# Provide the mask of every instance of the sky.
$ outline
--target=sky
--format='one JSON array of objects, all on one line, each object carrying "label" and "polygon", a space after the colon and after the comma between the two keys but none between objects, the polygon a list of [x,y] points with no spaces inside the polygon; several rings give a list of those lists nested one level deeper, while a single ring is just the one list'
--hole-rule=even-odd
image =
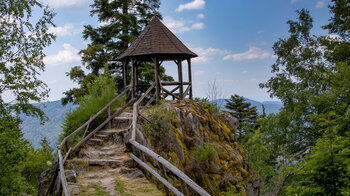
[{"label": "sky", "polygon": [[[195,97],[207,98],[208,84],[215,82],[222,98],[228,98],[234,94],[258,101],[269,101],[278,99],[271,99],[266,89],[259,89],[259,83],[264,83],[272,76],[271,65],[277,60],[272,49],[273,44],[281,38],[288,38],[288,26],[286,22],[297,18],[296,10],[307,8],[314,19],[314,34],[328,34],[320,27],[328,23],[330,16],[328,5],[331,1],[325,0],[161,0],[160,12],[163,17],[163,23],[189,48],[200,56],[193,59],[192,73],[193,83],[193,92]],[[56,13],[54,20],[56,27],[51,27],[49,31],[57,35],[56,41],[44,50],[47,55],[44,59],[46,70],[39,76],[51,88],[49,100],[53,101],[58,100],[63,96],[63,92],[77,86],[65,75],[74,66],[82,65],[79,51],[86,48],[88,41],[82,38],[83,26],[89,24],[95,26],[99,25],[96,17],[90,17],[90,6],[93,0],[42,0],[43,4],[48,4]],[[169,62],[164,64],[167,74],[177,79],[177,68],[175,64]],[[187,67],[184,61],[184,80],[187,80]]]}]

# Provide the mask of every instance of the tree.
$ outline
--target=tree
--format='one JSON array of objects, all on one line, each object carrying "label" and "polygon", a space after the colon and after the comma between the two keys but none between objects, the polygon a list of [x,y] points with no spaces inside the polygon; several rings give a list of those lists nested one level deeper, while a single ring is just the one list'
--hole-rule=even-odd
[{"label": "tree", "polygon": [[225,106],[230,112],[230,114],[239,120],[239,125],[238,129],[239,133],[238,138],[239,141],[245,143],[258,127],[258,122],[257,124],[258,117],[257,110],[255,106],[252,107],[250,103],[246,102],[245,98],[236,94],[232,95],[230,99],[226,100],[226,102],[227,102]]},{"label": "tree", "polygon": [[[62,100],[63,105],[69,102],[78,103],[79,98],[83,97],[87,93],[86,89],[86,85],[91,83],[99,74],[108,71],[115,77],[118,89],[121,90],[123,86],[122,71],[122,67],[121,63],[116,61],[117,57],[128,48],[129,44],[138,36],[141,31],[149,22],[154,15],[161,15],[155,11],[160,7],[160,0],[117,0],[113,1],[105,0],[95,0],[92,5],[91,16],[98,15],[99,27],[95,28],[90,25],[84,26],[83,37],[86,40],[91,40],[86,49],[80,51],[83,64],[91,73],[85,74],[82,69],[75,67],[67,74],[73,81],[77,81],[80,86],[79,88],[75,88],[65,92],[65,96]],[[153,65],[147,64],[143,64],[139,67],[140,71],[141,84],[144,82],[149,83],[154,77]],[[161,65],[160,72],[162,80],[173,80],[172,77],[165,75],[165,69]]]},{"label": "tree", "polygon": [[[13,112],[17,114],[22,112],[30,116],[36,116],[43,119],[43,112],[38,108],[29,103],[34,102],[40,102],[47,98],[49,91],[45,83],[38,79],[39,72],[44,70],[43,56],[44,57],[43,49],[49,45],[55,38],[53,34],[47,33],[49,26],[54,25],[52,21],[54,13],[35,0],[8,0],[0,2],[0,91],[0,104],[5,107],[8,112]],[[32,16],[33,7],[39,7],[42,12],[42,16],[36,21]],[[13,99],[10,101],[5,99]],[[7,94],[6,98],[3,97]]]},{"label": "tree", "polygon": [[[46,99],[49,91],[46,84],[38,79],[39,72],[44,70],[43,56],[44,57],[43,49],[49,45],[55,38],[53,34],[47,33],[49,26],[53,25],[52,21],[54,13],[35,0],[4,0],[0,2],[0,195],[19,195],[25,192],[31,192],[32,188],[26,181],[20,172],[20,164],[27,158],[30,145],[29,141],[24,140],[19,126],[21,122],[17,115],[23,113],[29,116],[39,117],[42,121],[44,118],[44,112],[30,103],[33,102],[40,102]],[[32,17],[33,9],[41,13],[35,17]]]},{"label": "tree", "polygon": [[349,5],[348,1],[332,0],[332,5],[328,6],[333,14],[329,24],[323,27],[331,33],[337,33],[339,36],[312,36],[310,32],[312,27],[312,19],[307,10],[298,11],[299,17],[297,21],[288,21],[290,35],[289,39],[281,39],[273,45],[278,58],[271,71],[277,74],[266,83],[259,86],[268,88],[271,96],[276,96],[283,101],[284,107],[278,115],[265,118],[265,123],[261,122],[262,130],[269,130],[268,138],[273,145],[284,147],[292,157],[286,162],[295,169],[283,182],[281,189],[286,184],[287,189],[281,192],[290,195],[348,195],[350,188],[349,130],[350,126],[350,45],[349,41],[350,21]]}]

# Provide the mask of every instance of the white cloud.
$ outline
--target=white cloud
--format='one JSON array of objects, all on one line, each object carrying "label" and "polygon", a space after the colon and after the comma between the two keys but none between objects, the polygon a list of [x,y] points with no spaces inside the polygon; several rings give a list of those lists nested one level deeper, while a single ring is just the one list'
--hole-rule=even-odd
[{"label": "white cloud", "polygon": [[242,53],[232,54],[231,54],[224,56],[223,60],[241,61],[248,60],[261,59],[265,59],[269,57],[270,57],[270,53],[266,51],[256,47],[252,46],[250,46],[248,51]]},{"label": "white cloud", "polygon": [[205,15],[201,13],[197,15],[198,20],[199,19],[201,19],[205,18]]},{"label": "white cloud", "polygon": [[48,31],[50,32],[48,33],[52,33],[60,37],[64,36],[68,36],[75,35],[81,32],[81,29],[74,28],[74,25],[72,24],[65,24],[64,26],[50,27]]},{"label": "white cloud", "polygon": [[177,33],[182,33],[188,31],[195,30],[199,30],[204,28],[204,23],[200,22],[196,23],[193,23],[189,21],[180,20],[176,20],[171,17],[168,16],[164,18],[164,23],[172,32]]},{"label": "white cloud", "polygon": [[195,76],[199,76],[204,75],[205,72],[203,70],[199,70],[194,73]]},{"label": "white cloud", "polygon": [[195,10],[204,9],[206,3],[205,0],[193,0],[192,2],[184,4],[180,4],[176,10],[178,12],[180,12],[184,10]]},{"label": "white cloud", "polygon": [[242,73],[244,76],[247,72],[247,70],[243,70]]},{"label": "white cloud", "polygon": [[322,8],[325,4],[326,3],[322,1],[318,1],[315,6],[317,8]]},{"label": "white cloud", "polygon": [[196,63],[204,62],[208,62],[210,60],[209,57],[209,56],[218,55],[225,55],[230,54],[230,51],[226,50],[224,50],[213,48],[206,48],[208,49],[200,48],[191,48],[191,50],[195,52],[198,56],[198,57],[193,59],[193,62],[198,62]]},{"label": "white cloud", "polygon": [[291,0],[291,4],[294,4],[296,1],[297,0]]},{"label": "white cloud", "polygon": [[92,4],[90,0],[44,0],[44,3],[47,3],[50,7],[58,9],[59,8],[76,7],[80,7]]},{"label": "white cloud", "polygon": [[47,55],[44,59],[44,63],[49,66],[56,66],[65,65],[73,63],[77,63],[80,62],[81,58],[78,53],[80,51],[74,48],[69,44],[66,43],[62,45],[63,49],[64,50],[59,50],[57,54],[49,55]]},{"label": "white cloud", "polygon": [[257,79],[256,78],[252,78],[248,80],[249,82],[253,83],[257,82]]}]

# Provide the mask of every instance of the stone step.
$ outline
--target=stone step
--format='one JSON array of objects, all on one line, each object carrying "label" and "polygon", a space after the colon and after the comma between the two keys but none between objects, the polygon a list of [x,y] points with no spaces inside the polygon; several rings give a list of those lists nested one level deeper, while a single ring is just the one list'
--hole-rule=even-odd
[{"label": "stone step", "polygon": [[120,117],[132,118],[133,116],[132,110],[131,112],[124,112],[117,117],[117,118]]},{"label": "stone step", "polygon": [[85,143],[92,146],[102,146],[102,145],[104,142],[104,140],[93,138],[90,139]]},{"label": "stone step", "polygon": [[114,134],[123,134],[123,133],[128,131],[128,129],[126,128],[122,129],[112,129],[102,130],[98,132],[98,135],[109,135],[107,136]]},{"label": "stone step", "polygon": [[123,129],[127,128],[131,125],[132,121],[132,117],[117,117],[112,120],[112,125],[114,128],[118,128]]},{"label": "stone step", "polygon": [[112,159],[92,159],[94,160],[89,160],[89,166],[108,166],[112,168],[114,168],[119,167],[123,165],[123,160],[115,159],[116,160]]},{"label": "stone step", "polygon": [[116,155],[117,151],[118,150],[114,149],[103,151],[98,150],[94,149],[94,150],[89,149],[89,150],[80,151],[79,153],[79,157],[82,158],[86,158],[95,159],[103,157],[107,157]]},{"label": "stone step", "polygon": [[110,138],[109,135],[97,134],[93,136],[95,137],[93,138],[105,140]]}]

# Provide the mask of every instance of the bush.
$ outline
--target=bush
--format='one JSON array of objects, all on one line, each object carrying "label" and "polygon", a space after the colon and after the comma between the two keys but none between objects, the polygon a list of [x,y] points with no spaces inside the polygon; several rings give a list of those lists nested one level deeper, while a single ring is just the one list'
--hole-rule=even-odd
[{"label": "bush", "polygon": [[209,113],[214,114],[219,114],[220,112],[220,108],[217,103],[213,102],[214,101],[209,101],[209,99],[207,98],[198,98],[198,97],[194,99],[194,102],[203,105],[203,107],[209,111]]},{"label": "bush", "polygon": [[[106,74],[99,76],[88,88],[88,94],[79,100],[79,106],[75,110],[68,113],[64,121],[62,128],[63,128],[63,132],[60,136],[60,141],[82,125],[84,123],[93,115],[99,111],[113,99],[116,95],[115,79]],[[107,111],[96,118],[90,125],[89,129],[91,130],[95,128],[103,122],[107,117]],[[125,102],[125,98],[121,98],[112,105],[111,108],[112,111],[121,106]],[[84,133],[82,131],[76,135],[80,136]],[[75,141],[79,140],[76,136]]]},{"label": "bush", "polygon": [[195,150],[191,152],[192,155],[201,161],[211,161],[218,157],[218,151],[216,147],[209,143],[204,143],[200,145],[195,149]]}]

